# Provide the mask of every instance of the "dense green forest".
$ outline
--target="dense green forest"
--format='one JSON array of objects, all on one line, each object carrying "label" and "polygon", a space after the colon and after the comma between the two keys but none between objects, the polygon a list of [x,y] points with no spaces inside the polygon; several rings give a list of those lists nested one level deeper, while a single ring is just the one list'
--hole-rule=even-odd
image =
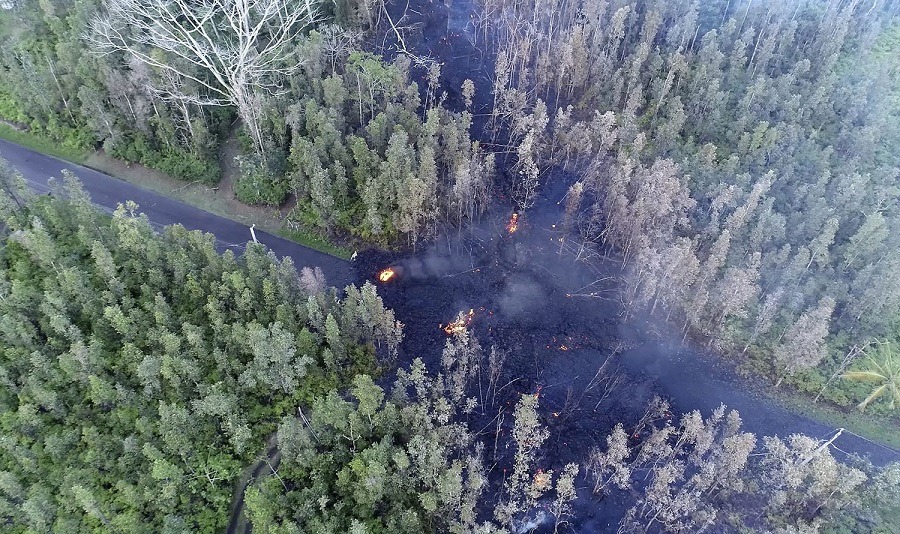
[{"label": "dense green forest", "polygon": [[278,261],[260,246],[250,243],[240,257],[215,251],[213,236],[173,226],[158,235],[132,205],[124,205],[110,218],[96,212],[76,182],[69,178],[57,191],[72,200],[42,198],[28,201],[15,188],[3,187],[3,245],[0,253],[2,417],[2,460],[5,521],[36,532],[101,530],[139,532],[216,530],[224,527],[235,479],[261,449],[281,417],[326,391],[347,383],[357,372],[376,372],[380,361],[389,360],[399,341],[401,328],[370,285],[348,289],[340,299],[319,273],[305,269],[299,274],[289,260]]}]

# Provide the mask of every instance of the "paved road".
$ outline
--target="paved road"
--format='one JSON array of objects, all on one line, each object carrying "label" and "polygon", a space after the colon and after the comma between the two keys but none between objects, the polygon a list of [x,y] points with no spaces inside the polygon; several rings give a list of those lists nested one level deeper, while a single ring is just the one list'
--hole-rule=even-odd
[{"label": "paved road", "polygon": [[[746,379],[739,376],[722,360],[722,356],[704,352],[696,347],[676,342],[646,342],[623,355],[622,361],[626,368],[646,375],[655,379],[678,412],[683,413],[698,409],[706,416],[722,403],[739,412],[743,421],[742,430],[752,432],[759,436],[777,436],[784,439],[795,433],[801,433],[817,439],[824,440],[834,436],[839,430],[835,427],[784,407],[761,393],[752,391],[747,386]],[[878,466],[900,461],[900,451],[884,444],[874,442],[849,430],[845,430],[832,445],[832,452],[838,459],[845,459],[849,453],[859,454]]]},{"label": "paved road", "polygon": [[[199,230],[214,234],[221,248],[231,248],[239,251],[251,237],[249,229],[246,225],[221,217],[91,169],[54,158],[0,139],[0,155],[22,174],[32,188],[41,193],[49,191],[48,180],[52,177],[60,177],[63,169],[71,170],[83,183],[93,202],[102,208],[111,211],[121,202],[132,200],[139,204],[141,212],[145,213],[154,225],[163,226],[178,223],[191,230]],[[354,280],[353,270],[348,262],[303,246],[256,229],[256,238],[280,257],[291,257],[298,269],[304,266],[317,266],[322,268],[330,285],[342,288]]]}]

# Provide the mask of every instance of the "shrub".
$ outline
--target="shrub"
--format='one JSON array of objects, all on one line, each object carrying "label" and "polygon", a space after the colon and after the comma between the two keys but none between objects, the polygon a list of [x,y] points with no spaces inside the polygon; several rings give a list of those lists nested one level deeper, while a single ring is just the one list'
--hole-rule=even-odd
[{"label": "shrub", "polygon": [[282,204],[286,199],[290,188],[286,180],[271,173],[258,156],[251,155],[249,156],[236,156],[235,161],[240,172],[240,176],[234,185],[234,193],[240,201],[252,205],[264,205],[277,206]]},{"label": "shrub", "polygon": [[12,95],[4,90],[0,89],[0,118],[16,122],[23,123],[28,122],[28,117],[15,100]]},{"label": "shrub", "polygon": [[174,177],[188,181],[199,181],[211,185],[219,182],[221,178],[221,170],[217,163],[206,159],[201,159],[187,152],[171,150],[161,155],[153,167],[158,170]]},{"label": "shrub", "polygon": [[209,158],[200,157],[188,151],[172,147],[167,147],[161,150],[155,148],[150,140],[142,134],[131,136],[127,135],[117,142],[112,144],[108,152],[111,156],[131,162],[139,163],[183,181],[199,181],[209,185],[217,183],[221,177],[221,170],[217,162]]},{"label": "shrub", "polygon": [[240,128],[237,133],[237,136],[241,152],[247,154],[254,153],[254,143],[252,137],[246,132],[244,128]]},{"label": "shrub", "polygon": [[290,220],[300,224],[303,228],[317,228],[325,226],[324,222],[319,215],[315,208],[309,200],[298,201],[296,206],[292,209],[288,215]]},{"label": "shrub", "polygon": [[93,133],[88,129],[68,126],[64,121],[61,122],[56,115],[51,113],[48,117],[47,122],[39,128],[37,132],[60,142],[64,146],[68,148],[81,149],[86,149],[93,148],[96,144],[96,140]]}]

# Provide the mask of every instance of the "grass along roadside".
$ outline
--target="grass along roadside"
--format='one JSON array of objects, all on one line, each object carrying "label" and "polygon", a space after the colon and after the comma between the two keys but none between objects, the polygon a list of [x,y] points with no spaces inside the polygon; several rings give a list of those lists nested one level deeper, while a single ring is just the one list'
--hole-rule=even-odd
[{"label": "grass along roadside", "polygon": [[350,259],[353,253],[350,249],[333,244],[315,234],[304,232],[300,230],[290,230],[282,228],[273,232],[277,235],[284,238],[321,252],[346,260]]},{"label": "grass along roadside", "polygon": [[[778,389],[773,386],[775,379],[771,365],[765,361],[762,350],[754,348],[748,351],[748,357],[735,368],[742,382],[749,385],[755,396],[766,399],[793,413],[799,414],[813,420],[839,428],[843,428],[879,446],[886,446],[900,452],[900,413],[893,415],[879,414],[868,411],[861,412],[853,407],[858,398],[845,407],[835,404],[824,397],[818,402],[812,402],[819,387],[812,388],[813,392],[803,391],[797,383],[790,379]],[[725,359],[736,354],[724,351],[720,356]]]},{"label": "grass along roadside", "polygon": [[231,191],[198,183],[186,183],[138,164],[130,164],[110,157],[100,152],[93,152],[66,147],[57,142],[15,128],[0,121],[0,138],[39,152],[91,168],[223,217],[248,225],[254,224],[262,230],[324,253],[348,260],[353,251],[333,244],[312,233],[284,229],[279,212],[269,208],[248,206],[235,199]]},{"label": "grass along roadside", "polygon": [[287,231],[284,227],[280,212],[271,208],[251,206],[242,203],[235,198],[227,182],[220,182],[219,186],[210,186],[197,182],[184,182],[138,164],[129,164],[98,152],[88,156],[85,165],[100,171],[215,214],[248,225],[254,224],[259,228],[271,234],[280,236],[312,249],[347,260],[351,255],[351,251],[333,244],[316,235],[299,231]]},{"label": "grass along roadside", "polygon": [[769,367],[757,359],[750,359],[739,368],[738,373],[744,383],[753,384],[751,388],[755,395],[770,401],[793,413],[799,414],[816,421],[838,428],[843,428],[879,446],[886,446],[900,452],[900,417],[881,414],[876,414],[869,411],[861,412],[850,406],[844,408],[825,400],[813,403],[814,395],[800,390],[795,383],[787,383],[777,389],[772,386],[774,380],[771,375]]},{"label": "grass along roadside", "polygon": [[783,390],[774,393],[774,399],[785,408],[791,411],[831,425],[835,427],[844,428],[878,445],[886,445],[896,450],[900,450],[900,428],[896,417],[892,417],[853,410],[847,412],[825,403],[813,403],[811,399],[795,391]]},{"label": "grass along roadside", "polygon": [[0,121],[0,138],[20,145],[36,151],[78,164],[84,164],[90,154],[88,152],[80,149],[68,147],[57,142],[46,139],[28,132],[19,130],[4,122]]}]

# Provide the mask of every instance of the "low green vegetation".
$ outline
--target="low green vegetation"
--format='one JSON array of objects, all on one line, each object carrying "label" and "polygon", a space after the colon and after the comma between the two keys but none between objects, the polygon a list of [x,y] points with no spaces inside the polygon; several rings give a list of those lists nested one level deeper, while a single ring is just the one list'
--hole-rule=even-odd
[{"label": "low green vegetation", "polygon": [[4,139],[42,153],[50,155],[68,161],[80,164],[84,163],[87,159],[88,151],[83,149],[68,147],[61,145],[57,142],[51,139],[16,129],[9,125],[4,123],[0,123],[0,138]]},{"label": "low green vegetation", "polygon": [[108,152],[111,156],[119,158],[129,162],[139,163],[157,171],[184,181],[193,182],[199,182],[209,185],[217,184],[221,177],[221,171],[217,160],[211,155],[205,158],[180,148],[171,146],[165,147],[155,146],[143,136],[138,135],[133,138],[111,146]]},{"label": "low green vegetation", "polygon": [[900,432],[896,429],[900,423],[896,416],[861,413],[857,410],[850,410],[836,407],[832,404],[822,402],[816,403],[811,402],[809,395],[794,390],[776,392],[774,399],[781,405],[788,409],[837,428],[845,428],[850,431],[872,441],[875,447],[887,446],[900,451]]},{"label": "low green vegetation", "polygon": [[334,244],[323,238],[318,234],[301,230],[294,230],[282,229],[276,233],[285,238],[315,250],[343,259],[348,260],[352,257],[353,253],[351,249]]}]

